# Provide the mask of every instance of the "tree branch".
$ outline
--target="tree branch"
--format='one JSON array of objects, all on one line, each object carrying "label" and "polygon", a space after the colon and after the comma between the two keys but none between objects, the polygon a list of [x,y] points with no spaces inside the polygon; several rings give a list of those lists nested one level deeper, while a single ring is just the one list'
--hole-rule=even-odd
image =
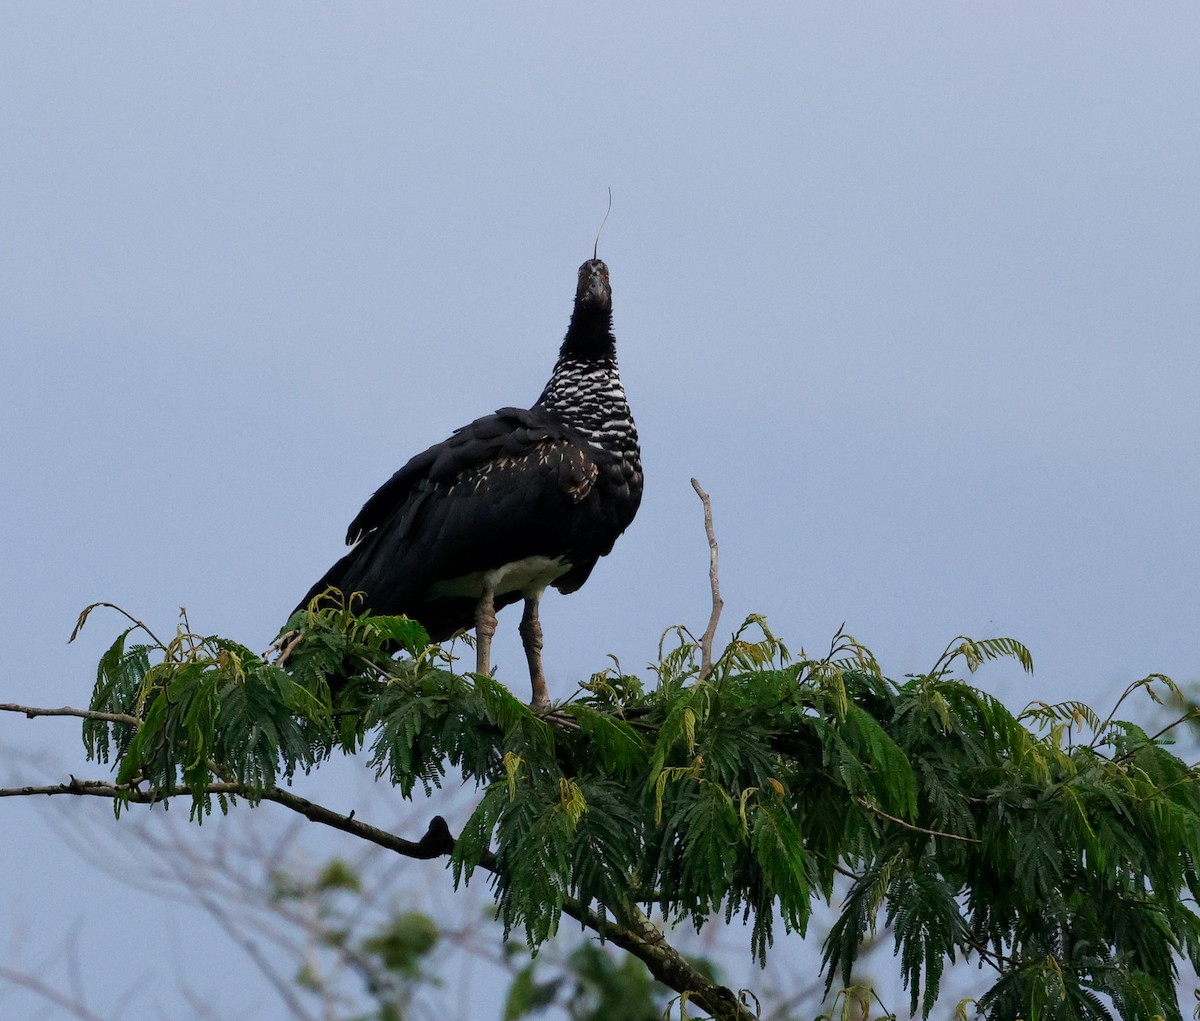
[{"label": "tree branch", "polygon": [[83,1004],[72,1000],[53,985],[41,981],[33,975],[0,965],[0,979],[28,989],[48,1001],[84,1021],[105,1021],[105,1019],[91,1011]]},{"label": "tree branch", "polygon": [[[154,804],[175,796],[191,796],[194,788],[183,786],[177,788],[169,794],[152,789],[140,789],[131,785],[105,780],[80,780],[72,776],[67,783],[0,789],[0,797],[69,795],[117,798],[133,803],[144,804]],[[234,783],[213,783],[204,788],[205,793],[220,794],[245,795],[246,791],[241,785]]]},{"label": "tree branch", "polygon": [[0,711],[19,713],[29,718],[40,717],[65,716],[106,721],[116,723],[123,723],[139,727],[141,722],[137,717],[119,713],[110,713],[76,708],[67,706],[56,708],[37,707],[8,703],[0,703]]},{"label": "tree branch", "polygon": [[[585,907],[573,898],[565,899],[563,911],[643,962],[654,977],[676,991],[686,994],[719,1021],[753,1021],[755,1015],[742,1004],[731,990],[712,981],[667,942],[664,933],[632,902],[622,906],[623,921],[620,925]],[[256,791],[234,782],[215,782],[205,787],[201,793],[241,796],[277,803],[313,822],[348,833],[409,858],[431,859],[450,853],[455,842],[443,817],[435,815],[421,840],[414,842],[332,810],[277,787]],[[118,798],[132,803],[153,804],[170,798],[192,796],[195,792],[191,787],[180,787],[169,793],[103,780],[82,780],[72,777],[68,783],[0,789],[0,797],[48,795],[66,795]],[[494,873],[498,865],[489,853],[479,863],[479,867]]]},{"label": "tree branch", "polygon": [[174,797],[190,797],[196,794],[223,794],[273,802],[301,815],[310,820],[350,834],[408,857],[427,860],[449,853],[455,843],[444,820],[440,815],[432,819],[425,835],[418,842],[410,841],[354,819],[352,814],[342,815],[278,787],[257,790],[235,782],[214,782],[199,790],[184,785],[167,792],[104,780],[82,780],[72,777],[68,783],[0,789],[0,797],[69,795],[114,798],[137,804],[155,804]]},{"label": "tree branch", "polygon": [[243,950],[276,991],[287,1007],[295,1021],[313,1021],[314,1016],[306,1010],[289,983],[279,974],[254,940],[243,935],[231,918],[214,897],[209,896],[198,884],[194,890],[194,894],[201,905],[215,920],[229,938]]},{"label": "tree branch", "polygon": [[377,844],[404,856],[425,860],[436,858],[449,853],[454,848],[454,839],[441,815],[433,817],[424,836],[417,843],[396,836],[388,831],[360,822],[351,815],[342,815],[275,786],[262,792],[261,799],[280,804],[314,822],[334,828]]},{"label": "tree branch", "polygon": [[705,530],[710,550],[710,561],[709,576],[712,599],[712,608],[708,624],[700,640],[701,656],[701,665],[698,680],[704,680],[712,670],[712,645],[723,605],[719,587],[718,568],[719,551],[713,525],[710,497],[701,487],[696,478],[691,478],[691,485],[701,500],[703,505]]},{"label": "tree branch", "polygon": [[715,1021],[756,1021],[756,1014],[748,1009],[732,990],[715,982],[698,969],[666,941],[665,934],[632,902],[620,906],[621,920],[618,924],[582,906],[571,897],[564,901],[563,910],[602,937],[642,961],[653,976],[665,985],[694,1001],[709,1013]]},{"label": "tree branch", "polygon": [[866,799],[858,796],[857,802],[868,811],[911,831],[933,836],[941,837],[970,843],[981,844],[981,840],[963,835],[921,827],[894,816],[873,805]]}]

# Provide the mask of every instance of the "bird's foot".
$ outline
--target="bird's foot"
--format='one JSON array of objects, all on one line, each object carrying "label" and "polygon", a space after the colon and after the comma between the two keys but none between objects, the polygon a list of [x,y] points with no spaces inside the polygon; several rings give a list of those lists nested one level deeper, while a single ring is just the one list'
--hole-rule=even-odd
[{"label": "bird's foot", "polygon": [[273,664],[281,667],[286,663],[292,652],[303,639],[303,633],[298,630],[282,632],[261,656],[263,660],[269,662],[272,655],[278,655]]}]

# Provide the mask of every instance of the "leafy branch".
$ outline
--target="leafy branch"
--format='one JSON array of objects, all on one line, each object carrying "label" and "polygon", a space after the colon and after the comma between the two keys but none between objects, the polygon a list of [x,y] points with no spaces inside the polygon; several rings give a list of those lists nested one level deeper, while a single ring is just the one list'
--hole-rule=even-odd
[{"label": "leafy branch", "polygon": [[[552,713],[535,712],[490,675],[459,675],[417,622],[358,611],[353,594],[330,609],[299,610],[265,657],[228,638],[196,634],[185,615],[166,641],[132,615],[100,660],[88,709],[0,705],[6,712],[81,718],[89,758],[114,766],[114,778],[0,790],[0,796],[68,795],[112,798],[117,810],[187,798],[197,822],[217,807],[273,802],[312,822],[412,858],[446,857],[456,885],[486,873],[506,935],[516,929],[534,950],[554,935],[564,914],[641,961],[654,977],[716,1018],[749,1021],[757,1012],[753,994],[725,989],[669,943],[670,928],[739,915],[748,924],[751,954],[764,963],[777,929],[805,934],[816,902],[834,900],[839,877],[850,881],[823,949],[826,993],[840,977],[843,1009],[860,1001],[854,965],[881,926],[891,932],[912,1012],[929,1017],[947,963],[975,955],[997,973],[975,1006],[990,1021],[1029,1017],[1182,1021],[1175,988],[1180,958],[1200,969],[1200,771],[1170,753],[1164,736],[1193,712],[1151,734],[1116,715],[1135,691],[1179,690],[1157,674],[1131,685],[1106,717],[1079,703],[1035,704],[1019,715],[952,674],[1007,656],[1032,671],[1030,652],[1012,638],[954,638],[927,674],[890,681],[869,649],[840,629],[824,658],[794,657],[761,617],[750,617],[717,655],[711,649],[722,605],[716,578],[717,550],[707,495],[693,484],[705,507],[713,613],[699,642],[683,627],[664,635],[653,690],[616,668],[595,675]],[[310,801],[289,788],[335,754],[358,752],[406,798],[440,787],[452,773],[480,793],[457,839],[440,816],[414,841]],[[1089,744],[1071,740],[1077,724],[1093,729]]]},{"label": "leafy branch", "polygon": [[[854,961],[878,925],[891,929],[914,1009],[927,1014],[936,1000],[944,967],[961,953],[989,961],[998,978],[978,1001],[988,1018],[1027,1017],[1030,1003],[1053,994],[1080,1018],[1104,1017],[1088,1004],[1102,994],[1127,1018],[1151,1017],[1135,1005],[1148,1003],[1165,1018],[1179,1018],[1174,989],[1176,954],[1196,960],[1200,930],[1194,910],[1200,854],[1200,787],[1196,771],[1132,723],[1064,706],[1032,708],[1033,732],[996,700],[949,675],[948,662],[899,684],[886,679],[867,649],[840,633],[823,659],[790,658],[781,642],[757,620],[740,629],[701,682],[687,637],[659,663],[660,687],[647,692],[637,678],[610,672],[592,679],[550,719],[532,711],[493,679],[450,673],[411,622],[337,610],[300,614],[289,624],[300,636],[282,667],[219,637],[195,635],[186,625],[167,643],[127,645],[124,630],[102,658],[90,709],[11,707],[28,715],[81,716],[92,757],[115,763],[115,778],[0,790],[0,796],[66,795],[111,797],[119,809],[184,797],[200,820],[217,804],[273,802],[307,819],[411,858],[447,856],[457,883],[488,873],[501,919],[536,947],[551,936],[565,914],[642,961],[651,974],[715,1017],[749,1019],[749,1001],[714,982],[668,942],[670,926],[740,913],[750,924],[751,951],[765,959],[776,925],[804,933],[815,899],[830,900],[838,876],[852,879],[825,947],[825,979],[854,985]],[[441,785],[450,769],[480,788],[481,799],[456,840],[438,817],[420,839],[408,839],[301,797],[288,786],[333,753],[361,749],[406,798]],[[1052,721],[1064,717],[1093,720],[1102,733],[1092,744],[1072,745]],[[324,677],[356,663],[345,686],[331,693]],[[982,659],[1002,645],[977,641]],[[398,640],[407,643],[404,658],[388,655]]]}]

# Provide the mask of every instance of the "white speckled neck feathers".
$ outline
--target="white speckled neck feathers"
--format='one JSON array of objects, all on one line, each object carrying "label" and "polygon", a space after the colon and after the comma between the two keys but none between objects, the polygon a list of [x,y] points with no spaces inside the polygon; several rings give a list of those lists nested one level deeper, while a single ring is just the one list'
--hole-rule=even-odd
[{"label": "white speckled neck feathers", "polygon": [[593,258],[580,266],[577,290],[571,320],[552,374],[534,407],[552,414],[580,432],[599,448],[615,456],[636,472],[641,473],[640,456],[637,432],[620,378],[615,351],[615,340],[612,330],[612,295],[608,268],[601,260]]},{"label": "white speckled neck feathers", "polygon": [[615,355],[610,353],[597,359],[578,359],[567,354],[561,355],[535,407],[550,412],[589,438],[595,445],[628,461],[640,472],[640,454],[637,431],[621,381]]}]

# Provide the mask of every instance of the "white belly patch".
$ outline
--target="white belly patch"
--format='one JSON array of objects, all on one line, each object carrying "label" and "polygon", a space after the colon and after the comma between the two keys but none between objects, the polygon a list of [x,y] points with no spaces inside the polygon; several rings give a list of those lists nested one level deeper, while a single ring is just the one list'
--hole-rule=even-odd
[{"label": "white belly patch", "polygon": [[479,598],[489,584],[497,596],[517,592],[527,595],[539,594],[549,585],[570,570],[572,565],[562,557],[552,558],[534,556],[512,562],[488,572],[477,572],[440,582],[430,588],[429,595],[437,597],[464,597]]}]

